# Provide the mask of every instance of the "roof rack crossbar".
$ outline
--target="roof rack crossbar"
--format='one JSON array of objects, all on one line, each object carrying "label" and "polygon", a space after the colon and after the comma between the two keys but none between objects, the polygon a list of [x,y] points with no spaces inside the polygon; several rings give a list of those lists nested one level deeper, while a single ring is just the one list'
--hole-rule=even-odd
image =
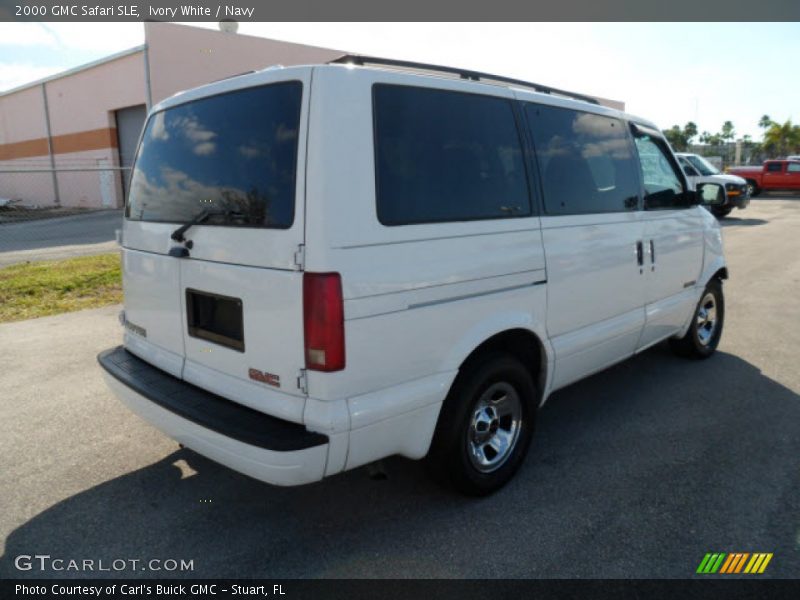
[{"label": "roof rack crossbar", "polygon": [[355,54],[345,54],[331,61],[327,64],[351,64],[360,66],[373,65],[396,67],[426,71],[447,73],[457,75],[462,79],[474,81],[482,81],[503,83],[515,86],[529,88],[541,93],[557,95],[575,99],[593,104],[600,105],[596,98],[585,95],[567,91],[527,81],[475,71],[445,66],[393,59],[389,59]]}]

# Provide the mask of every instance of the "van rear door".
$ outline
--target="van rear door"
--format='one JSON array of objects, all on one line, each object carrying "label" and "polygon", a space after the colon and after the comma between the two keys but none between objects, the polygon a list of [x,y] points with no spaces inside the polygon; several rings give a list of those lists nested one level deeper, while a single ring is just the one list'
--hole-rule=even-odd
[{"label": "van rear door", "polygon": [[147,332],[146,342],[137,339],[132,327],[125,341],[135,353],[143,347],[155,355],[162,350],[182,357],[182,378],[220,395],[290,420],[302,421],[302,405],[276,398],[275,389],[302,397],[295,380],[304,364],[302,304],[302,275],[298,261],[304,242],[304,163],[310,68],[268,71],[223,82],[173,98],[154,110],[146,125],[132,177],[124,231],[126,319]]}]

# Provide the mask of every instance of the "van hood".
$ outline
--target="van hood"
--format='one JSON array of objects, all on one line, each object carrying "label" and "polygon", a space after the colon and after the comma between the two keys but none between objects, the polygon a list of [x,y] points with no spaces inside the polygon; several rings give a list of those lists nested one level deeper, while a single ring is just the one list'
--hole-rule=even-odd
[{"label": "van hood", "polygon": [[697,177],[697,183],[712,183],[725,184],[746,185],[746,180],[738,176],[730,174],[719,174],[715,175]]}]

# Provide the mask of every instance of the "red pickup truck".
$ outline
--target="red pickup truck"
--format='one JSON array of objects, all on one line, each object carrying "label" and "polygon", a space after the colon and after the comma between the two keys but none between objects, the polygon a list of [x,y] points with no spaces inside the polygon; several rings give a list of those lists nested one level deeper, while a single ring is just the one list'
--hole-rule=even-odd
[{"label": "red pickup truck", "polygon": [[800,191],[800,160],[768,160],[760,167],[735,167],[727,169],[728,173],[744,178],[748,184],[751,196],[756,196],[763,190]]}]

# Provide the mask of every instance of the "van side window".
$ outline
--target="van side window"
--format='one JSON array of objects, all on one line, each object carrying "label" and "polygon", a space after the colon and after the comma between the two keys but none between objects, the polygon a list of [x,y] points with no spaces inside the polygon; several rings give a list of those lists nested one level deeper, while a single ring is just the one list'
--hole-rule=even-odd
[{"label": "van side window", "polygon": [[645,209],[676,209],[689,207],[688,197],[684,192],[683,184],[671,163],[665,152],[664,146],[647,135],[635,135],[635,142],[639,158],[643,184],[645,189]]},{"label": "van side window", "polygon": [[701,175],[690,162],[686,159],[682,157],[678,157],[678,161],[684,172],[687,176],[692,177],[696,177]]},{"label": "van side window", "polygon": [[625,126],[617,119],[569,109],[526,103],[526,111],[535,145],[544,195],[545,212],[550,215],[567,215],[635,210],[638,206],[638,187],[630,142]]},{"label": "van side window", "polygon": [[373,86],[377,211],[379,221],[385,225],[395,225],[530,216],[531,206],[521,142],[511,100],[501,98],[433,89],[383,84]]},{"label": "van side window", "polygon": [[664,146],[647,135],[635,135],[636,149],[639,155],[639,163],[642,173],[642,181],[644,185],[644,206],[646,210],[652,210],[687,207],[688,198],[684,192],[682,183],[665,152]]}]

